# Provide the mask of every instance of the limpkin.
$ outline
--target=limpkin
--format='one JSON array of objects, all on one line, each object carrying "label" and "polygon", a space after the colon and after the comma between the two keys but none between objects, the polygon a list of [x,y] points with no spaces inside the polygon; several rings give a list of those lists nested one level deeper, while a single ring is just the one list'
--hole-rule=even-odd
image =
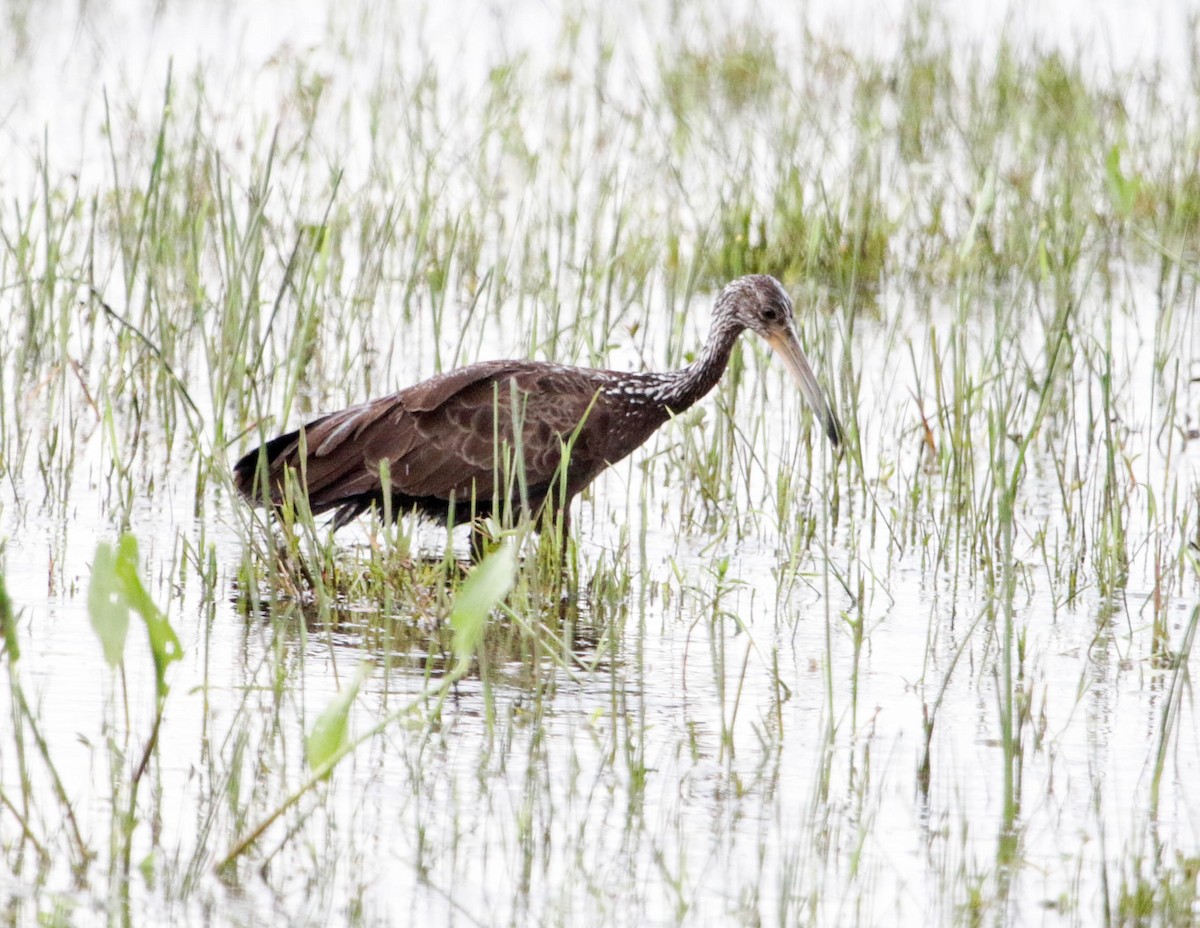
[{"label": "limpkin", "polygon": [[[628,456],[671,417],[687,409],[714,387],[727,365],[734,342],[745,328],[758,333],[780,355],[835,448],[841,442],[841,429],[803,353],[795,332],[792,301],[778,281],[768,275],[749,275],[730,282],[716,299],[710,334],[697,361],[672,372],[618,372],[531,361],[487,361],[448,371],[395,393],[318,418],[247,453],[234,467],[236,488],[250,501],[283,504],[287,471],[305,493],[312,514],[334,510],[333,527],[340,528],[373,507],[382,516],[386,509],[396,516],[413,511],[440,522],[466,522],[490,516],[497,505],[527,506],[538,513],[545,502],[562,518],[565,538],[570,501],[607,467]],[[503,474],[502,458],[514,453],[518,426],[524,483]]]}]

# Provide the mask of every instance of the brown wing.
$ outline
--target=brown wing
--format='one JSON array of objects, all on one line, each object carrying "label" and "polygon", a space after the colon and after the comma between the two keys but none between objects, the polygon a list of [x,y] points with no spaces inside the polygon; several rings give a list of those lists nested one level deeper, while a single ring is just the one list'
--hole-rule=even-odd
[{"label": "brown wing", "polygon": [[[306,488],[313,513],[360,503],[348,514],[350,518],[381,494],[381,463],[387,461],[393,494],[414,500],[491,500],[498,475],[503,479],[505,458],[515,461],[517,430],[530,502],[541,502],[559,468],[562,444],[587,416],[581,446],[591,448],[598,437],[609,433],[610,411],[602,404],[592,404],[599,386],[598,372],[538,363],[505,361],[476,364],[438,376],[397,393],[323,417],[266,444],[267,476],[272,502],[280,503],[285,470],[292,469]],[[568,495],[573,495],[604,467],[603,455],[572,456]],[[239,491],[250,498],[260,496],[255,478],[260,450],[247,454],[234,468]]]}]

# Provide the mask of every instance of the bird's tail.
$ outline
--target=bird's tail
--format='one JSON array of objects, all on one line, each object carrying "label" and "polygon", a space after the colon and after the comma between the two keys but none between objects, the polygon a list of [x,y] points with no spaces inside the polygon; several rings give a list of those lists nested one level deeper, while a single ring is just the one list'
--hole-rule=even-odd
[{"label": "bird's tail", "polygon": [[269,501],[277,505],[282,499],[282,479],[285,467],[294,464],[294,453],[299,444],[299,429],[275,438],[245,454],[234,466],[233,471],[235,487],[241,495],[251,502],[260,504],[265,501],[263,494],[264,484],[269,488]]}]

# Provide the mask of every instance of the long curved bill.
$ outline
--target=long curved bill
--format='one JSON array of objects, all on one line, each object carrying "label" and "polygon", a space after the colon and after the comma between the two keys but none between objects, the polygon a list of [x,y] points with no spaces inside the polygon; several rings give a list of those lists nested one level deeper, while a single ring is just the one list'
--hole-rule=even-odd
[{"label": "long curved bill", "polygon": [[842,429],[823,392],[804,354],[794,329],[791,326],[767,336],[767,341],[775,352],[779,355],[794,378],[802,394],[819,420],[826,434],[835,448],[840,446],[842,438]]}]

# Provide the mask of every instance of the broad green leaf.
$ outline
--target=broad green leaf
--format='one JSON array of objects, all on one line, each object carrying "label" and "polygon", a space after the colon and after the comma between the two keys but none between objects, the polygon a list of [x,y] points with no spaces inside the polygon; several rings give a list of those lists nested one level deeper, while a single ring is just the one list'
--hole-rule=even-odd
[{"label": "broad green leaf", "polygon": [[115,552],[112,545],[101,543],[97,547],[94,559],[88,597],[91,622],[103,646],[107,662],[114,667],[122,661],[131,611],[136,611],[146,625],[155,666],[157,693],[160,699],[167,694],[165,675],[167,666],[182,656],[182,649],[174,630],[148,594],[138,574],[138,551],[136,538],[128,533],[121,537]]},{"label": "broad green leaf", "polygon": [[121,581],[117,569],[117,554],[109,543],[99,543],[94,556],[88,595],[88,606],[91,623],[102,645],[106,660],[111,667],[116,667],[122,661],[129,620],[129,604],[123,593]]},{"label": "broad green leaf", "polygon": [[1131,213],[1136,203],[1139,183],[1136,177],[1125,176],[1120,164],[1120,148],[1116,145],[1112,145],[1107,155],[1105,165],[1110,194],[1116,211],[1122,215],[1127,216]]},{"label": "broad green leaf", "polygon": [[182,648],[174,630],[167,619],[154,603],[138,577],[138,558],[136,537],[126,533],[120,540],[116,568],[121,581],[121,587],[129,606],[141,616],[146,626],[155,666],[157,694],[161,699],[169,691],[165,681],[166,668],[172,662],[182,657]]},{"label": "broad green leaf", "polygon": [[459,588],[451,611],[450,622],[453,632],[453,651],[460,662],[469,658],[474,654],[482,637],[490,612],[510,591],[515,580],[516,558],[512,545],[505,545],[484,558],[472,571]]},{"label": "broad green leaf", "polygon": [[152,849],[142,860],[138,865],[139,870],[147,887],[153,890],[156,880],[156,858],[155,853]]},{"label": "broad green leaf", "polygon": [[306,757],[311,770],[317,771],[333,758],[348,742],[347,722],[350,709],[362,683],[374,668],[372,662],[363,660],[353,681],[336,694],[317,719],[306,739]]}]

